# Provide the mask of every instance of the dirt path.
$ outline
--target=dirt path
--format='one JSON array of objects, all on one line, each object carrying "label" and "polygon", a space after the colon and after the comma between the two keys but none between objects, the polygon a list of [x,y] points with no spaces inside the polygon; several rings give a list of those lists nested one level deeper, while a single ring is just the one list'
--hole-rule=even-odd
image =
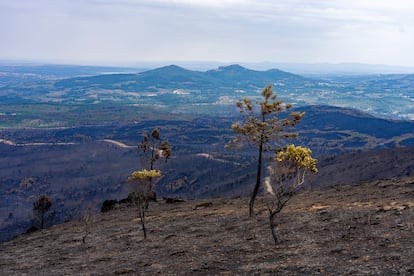
[{"label": "dirt path", "polygon": [[18,144],[6,139],[0,139],[0,143],[6,144],[6,145],[23,147],[26,146],[42,146],[59,145],[73,145],[77,143],[72,142],[62,142],[44,143],[20,143]]},{"label": "dirt path", "polygon": [[109,139],[103,139],[102,141],[110,143],[118,146],[122,148],[128,148],[128,149],[132,148],[136,148],[136,146],[130,146],[118,141]]},{"label": "dirt path", "polygon": [[13,142],[9,140],[4,139],[0,139],[0,143],[2,143],[8,145],[16,146],[17,145]]},{"label": "dirt path", "polygon": [[[6,144],[6,145],[23,147],[26,146],[41,146],[60,145],[73,145],[77,143],[71,142],[65,142],[41,143],[35,143],[37,142],[29,143],[16,143],[10,140],[4,139],[0,139],[0,143]],[[101,141],[113,144],[121,148],[131,149],[136,147],[135,146],[125,145],[127,144],[114,140],[108,139],[104,139]]]}]

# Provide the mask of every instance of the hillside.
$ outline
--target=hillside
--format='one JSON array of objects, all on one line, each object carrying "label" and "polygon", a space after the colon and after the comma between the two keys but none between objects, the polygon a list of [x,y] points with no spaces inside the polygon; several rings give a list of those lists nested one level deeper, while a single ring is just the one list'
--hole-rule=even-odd
[{"label": "hillside", "polygon": [[[194,199],[221,196],[242,196],[248,194],[255,179],[256,151],[248,148],[242,151],[223,149],[233,134],[229,126],[239,117],[192,116],[173,116],[158,111],[155,118],[141,118],[139,122],[101,125],[84,125],[68,128],[32,129],[0,129],[0,242],[24,232],[30,225],[30,216],[35,195],[47,193],[53,200],[56,213],[55,222],[60,223],[69,219],[88,202],[93,202],[97,211],[105,199],[120,199],[129,194],[124,181],[132,171],[140,167],[136,146],[145,132],[157,126],[173,148],[173,158],[161,169],[166,173],[157,186],[157,193],[161,196],[177,196]],[[412,176],[414,172],[414,122],[379,119],[355,110],[323,106],[311,106],[297,109],[306,112],[306,117],[298,126],[299,138],[288,142],[309,147],[320,161],[320,173],[309,182],[313,187],[344,183],[344,179],[352,183],[404,176]],[[102,112],[113,119],[132,110],[108,106]],[[96,119],[101,113],[91,108],[81,112],[76,108],[73,115]],[[50,118],[59,117],[54,113]],[[383,147],[396,149],[388,150]]]},{"label": "hillside", "polygon": [[[280,214],[279,234],[282,244],[275,246],[272,242],[263,198],[259,198],[256,209],[258,214],[256,219],[247,219],[247,198],[228,199],[220,198],[207,201],[187,201],[182,203],[168,204],[163,201],[152,203],[148,212],[147,228],[149,232],[149,239],[143,240],[135,209],[124,205],[111,212],[93,216],[90,225],[91,232],[83,245],[82,238],[85,225],[75,221],[56,226],[40,232],[24,235],[3,244],[0,249],[0,266],[3,274],[43,274],[47,275],[70,274],[141,274],[145,275],[164,274],[229,274],[274,273],[280,275],[303,274],[361,275],[384,274],[414,274],[414,243],[412,238],[414,234],[414,177],[379,181],[357,185],[346,185],[300,192]],[[196,207],[202,202],[212,202],[210,207]]]},{"label": "hillside", "polygon": [[414,176],[414,147],[406,147],[404,148],[393,148],[377,150],[358,151],[353,153],[334,156],[320,159],[318,164],[319,170],[318,174],[309,178],[309,186],[314,187],[329,186],[350,183],[361,183],[378,179],[383,179],[399,177]]},{"label": "hillside", "polygon": [[[134,105],[136,109],[153,108],[175,114],[211,114],[232,115],[235,102],[245,96],[256,99],[265,85],[273,84],[276,93],[287,102],[291,102],[298,106],[313,105],[326,105],[353,108],[384,118],[403,119],[414,120],[413,99],[413,75],[406,74],[396,75],[372,75],[338,76],[325,79],[309,78],[276,69],[262,71],[249,69],[235,64],[205,71],[189,70],[175,65],[171,65],[145,71],[141,69],[133,70],[126,68],[71,67],[59,66],[49,66],[37,68],[28,66],[15,67],[0,66],[0,103],[17,105],[10,110],[2,105],[0,112],[0,128],[4,116],[27,116],[27,110],[22,111],[18,105],[30,104],[32,108],[37,104],[44,103],[52,104],[67,108],[77,105],[93,106],[100,105]],[[69,126],[60,122],[54,122],[60,126]],[[91,76],[95,71],[96,75]]]}]

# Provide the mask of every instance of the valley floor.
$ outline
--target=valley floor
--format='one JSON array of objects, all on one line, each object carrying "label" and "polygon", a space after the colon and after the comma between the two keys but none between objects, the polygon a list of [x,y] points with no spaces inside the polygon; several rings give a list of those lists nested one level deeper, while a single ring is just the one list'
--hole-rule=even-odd
[{"label": "valley floor", "polygon": [[[377,181],[358,185],[345,185],[302,192],[293,198],[279,216],[279,229],[280,245],[274,245],[268,224],[268,217],[264,198],[259,198],[256,206],[257,218],[248,219],[248,198],[226,199],[217,199],[168,204],[163,201],[151,203],[147,218],[148,239],[144,241],[136,210],[132,207],[122,206],[111,212],[93,216],[89,224],[76,221],[52,227],[43,231],[21,236],[0,246],[0,270],[2,275],[21,274],[54,275],[69,274],[207,274],[228,274],[274,273],[279,275],[292,274],[353,274],[414,274],[414,178]],[[88,228],[90,233],[82,244],[82,237]],[[197,206],[204,202],[212,202],[206,206]]]}]

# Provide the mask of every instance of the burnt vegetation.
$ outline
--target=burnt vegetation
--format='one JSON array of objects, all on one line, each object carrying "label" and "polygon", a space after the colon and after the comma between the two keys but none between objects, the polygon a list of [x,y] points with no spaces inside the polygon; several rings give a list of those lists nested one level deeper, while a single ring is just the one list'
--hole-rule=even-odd
[{"label": "burnt vegetation", "polygon": [[[252,273],[366,273],[411,273],[414,269],[409,261],[413,254],[399,255],[397,250],[412,249],[412,244],[401,239],[412,236],[412,181],[409,177],[414,174],[413,148],[414,122],[379,119],[354,110],[321,106],[294,108],[278,99],[271,85],[263,88],[261,102],[245,98],[225,116],[206,116],[182,114],[180,110],[174,110],[175,115],[149,108],[139,112],[139,121],[131,120],[136,109],[129,106],[103,105],[86,110],[84,106],[64,106],[66,123],[76,121],[79,126],[67,128],[62,122],[39,120],[34,123],[50,127],[43,129],[1,129],[1,210],[9,215],[2,222],[2,241],[21,232],[28,212],[33,211],[33,229],[43,229],[37,233],[20,237],[8,243],[1,253],[0,263],[8,274],[23,273],[20,260],[12,261],[14,247],[32,241],[32,246],[43,247],[31,239],[56,239],[57,257],[44,268],[38,268],[38,259],[29,252],[23,252],[29,270],[49,274],[67,272],[60,257],[69,251],[71,261],[82,265],[69,272],[74,273],[175,273],[219,273],[224,272]],[[308,154],[297,153],[292,159],[280,157],[291,147],[285,140],[291,138],[299,144],[308,146],[321,161],[318,165],[321,173],[305,182],[305,171],[316,172],[316,160]],[[111,76],[58,81],[54,88],[63,88],[76,80],[85,80],[88,86],[103,81],[103,88],[111,88]],[[356,188],[332,184],[355,184],[389,177],[401,177],[395,184],[392,180],[367,183],[359,187],[366,192],[381,192],[378,198],[365,196]],[[173,66],[161,70],[173,74],[162,81],[182,84],[181,69]],[[43,118],[55,118],[61,107],[42,103]],[[75,257],[79,246],[93,261],[93,271],[86,270],[82,259]],[[233,134],[232,146],[236,147],[244,143],[253,147],[242,152],[229,151],[222,148]],[[222,69],[230,78],[239,79],[243,68],[235,66]],[[75,230],[72,222],[44,230],[55,219],[56,224],[72,220],[79,213]],[[224,199],[250,195],[248,207],[250,219],[241,210],[247,207],[247,199]],[[302,86],[308,80],[288,74],[282,74],[284,78],[293,78]],[[81,201],[90,203],[92,209],[82,212],[77,204]],[[192,72],[192,78],[204,82],[206,75]],[[164,104],[176,96],[162,95],[160,102]],[[185,265],[184,271],[173,270],[177,261]],[[344,263],[352,263],[362,270],[352,270],[351,266],[337,267]],[[244,122],[230,125],[238,119],[237,111],[241,112]],[[145,133],[140,144],[135,146],[137,134]],[[266,187],[262,186],[263,167],[268,168],[265,179]],[[399,190],[394,199],[382,191],[394,191]],[[73,91],[80,93],[86,88],[80,83]],[[320,186],[331,186],[325,190],[305,191]],[[151,79],[159,73],[155,70],[144,75]],[[44,193],[35,202],[32,208],[33,195]],[[32,105],[18,106],[27,113]],[[137,220],[144,237],[137,235]],[[361,244],[365,247],[358,251],[351,247]],[[91,124],[97,114],[99,126]],[[30,126],[22,116],[12,123],[17,124],[20,119]],[[205,74],[213,77],[218,72],[210,71]],[[157,194],[165,199],[165,203],[156,199]],[[396,233],[387,233],[387,227],[391,227]],[[126,80],[136,75],[122,75]],[[92,214],[100,208],[102,215]],[[109,272],[104,263],[112,264]],[[181,103],[195,104],[187,99]],[[137,87],[122,87],[128,91]],[[71,248],[60,248],[65,243]],[[84,114],[84,118],[78,118],[78,113]],[[257,197],[258,207],[253,209]],[[393,258],[386,259],[390,251]],[[160,255],[166,262],[158,261]],[[200,201],[188,200],[210,198]]]},{"label": "burnt vegetation", "polygon": [[34,202],[33,207],[33,226],[37,228],[38,229],[43,229],[52,223],[52,214],[50,211],[52,206],[52,202],[49,198],[48,196],[43,194],[44,195],[40,195],[38,199]]},{"label": "burnt vegetation", "polygon": [[[54,222],[59,223],[69,220],[78,212],[78,202],[92,202],[98,212],[105,200],[110,199],[120,201],[128,197],[128,192],[124,189],[128,175],[142,165],[137,156],[136,138],[149,129],[159,128],[172,146],[174,157],[163,168],[165,173],[157,185],[156,190],[158,197],[183,198],[229,197],[250,195],[255,178],[257,151],[247,147],[241,152],[223,149],[233,133],[229,126],[240,118],[207,117],[171,117],[167,120],[145,119],[135,124],[77,127],[66,129],[1,129],[2,138],[11,141],[19,146],[0,143],[0,191],[0,204],[3,219],[0,234],[3,241],[23,232],[31,226],[30,219],[32,214],[33,200],[32,196],[46,193],[53,200],[55,213]],[[410,122],[384,120],[362,115],[355,111],[330,107],[314,107],[298,109],[307,115],[294,129],[300,134],[293,142],[310,147],[320,163],[320,173],[316,176],[309,176],[307,184],[313,187],[350,183],[359,183],[376,179],[410,176],[414,174],[413,148],[411,143],[414,130],[414,124]],[[109,139],[121,142],[131,147],[125,148],[103,141]],[[36,146],[29,146],[32,142],[44,144]],[[360,145],[361,138],[365,143]]]},{"label": "burnt vegetation", "polygon": [[[136,207],[122,204],[110,212],[94,215],[92,227],[88,228],[78,221],[73,221],[29,235],[24,235],[3,244],[0,250],[0,265],[4,274],[22,274],[32,271],[42,274],[59,274],[63,272],[74,274],[161,274],[166,275],[189,274],[280,274],[284,275],[301,274],[370,274],[409,275],[413,273],[414,246],[412,242],[414,213],[413,195],[414,181],[413,177],[401,179],[376,181],[357,185],[340,185],[308,191],[299,191],[288,203],[279,217],[278,234],[280,244],[275,245],[270,232],[266,199],[259,196],[256,201],[256,220],[247,217],[248,198],[192,200],[171,204],[160,200],[154,203],[148,211],[148,226],[150,234],[147,239],[136,233],[141,231],[137,218]],[[89,231],[84,244],[85,228]]]}]

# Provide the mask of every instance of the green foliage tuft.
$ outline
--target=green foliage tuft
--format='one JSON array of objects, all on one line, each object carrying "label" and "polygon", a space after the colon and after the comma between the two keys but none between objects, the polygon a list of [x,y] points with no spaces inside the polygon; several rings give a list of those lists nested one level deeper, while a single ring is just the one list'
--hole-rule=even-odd
[{"label": "green foliage tuft", "polygon": [[312,153],[311,149],[291,144],[291,145],[287,146],[285,150],[278,153],[276,158],[278,162],[290,162],[299,169],[303,168],[309,170],[314,173],[318,173],[317,164],[317,159],[312,158],[311,153]]},{"label": "green foliage tuft", "polygon": [[136,171],[132,172],[128,179],[129,180],[147,179],[151,178],[160,177],[161,175],[161,171],[159,170],[150,170],[142,169],[144,170]]}]

